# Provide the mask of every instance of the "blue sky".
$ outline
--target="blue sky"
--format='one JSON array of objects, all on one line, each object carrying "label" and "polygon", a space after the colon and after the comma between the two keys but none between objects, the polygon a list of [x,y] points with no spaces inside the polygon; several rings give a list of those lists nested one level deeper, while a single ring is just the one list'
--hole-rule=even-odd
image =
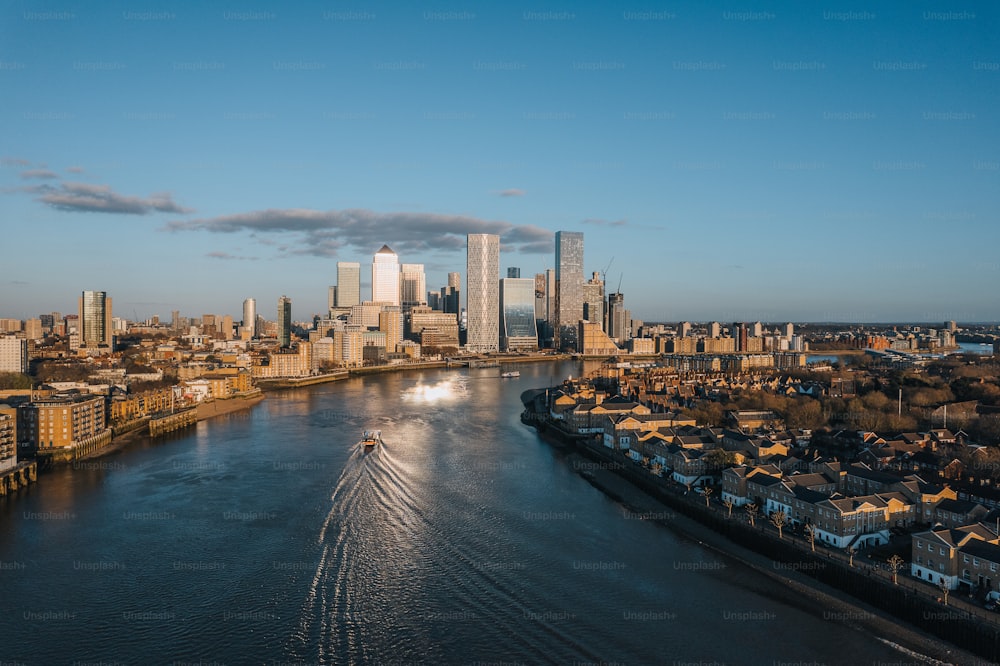
[{"label": "blue sky", "polygon": [[1000,321],[1000,119],[1000,24],[996,3],[615,3],[216,3],[10,2],[0,12],[0,119],[0,213],[5,249],[0,278],[0,316],[24,318],[51,311],[72,312],[82,289],[108,290],[118,316],[234,314],[249,295],[267,317],[281,294],[290,295],[297,320],[323,311],[337,260],[369,262],[383,242],[397,251],[402,262],[426,264],[428,288],[445,285],[447,271],[465,271],[465,233],[501,233],[501,270],[518,265],[526,276],[552,266],[555,230],[584,231],[586,271],[606,271],[612,290],[619,284],[635,317],[653,321],[783,321]]}]

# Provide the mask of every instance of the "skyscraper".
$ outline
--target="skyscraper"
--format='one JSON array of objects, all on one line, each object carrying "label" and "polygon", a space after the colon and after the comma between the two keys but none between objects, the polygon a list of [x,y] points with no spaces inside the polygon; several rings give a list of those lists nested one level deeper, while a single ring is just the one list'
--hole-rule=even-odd
[{"label": "skyscraper", "polygon": [[501,346],[506,351],[538,349],[538,339],[535,318],[535,280],[531,278],[508,277],[500,281],[501,332]]},{"label": "skyscraper", "polygon": [[423,264],[402,264],[400,275],[400,301],[405,311],[414,306],[426,304],[426,279]]},{"label": "skyscraper", "polygon": [[246,298],[243,303],[242,325],[250,339],[257,338],[257,326],[256,303],[254,298]]},{"label": "skyscraper", "polygon": [[111,347],[113,342],[112,337],[112,300],[104,291],[83,291],[79,301],[79,332],[81,345],[89,348],[98,347]]},{"label": "skyscraper", "polygon": [[596,323],[600,325],[602,331],[606,331],[607,326],[604,297],[605,285],[598,272],[593,272],[592,279],[583,284],[584,304],[583,319]]},{"label": "skyscraper", "polygon": [[456,272],[449,272],[448,277],[448,285],[441,290],[442,312],[457,314],[461,311],[460,288],[461,281],[460,278],[460,273]]},{"label": "skyscraper", "polygon": [[520,267],[507,267],[507,278],[520,278]]},{"label": "skyscraper", "polygon": [[492,234],[469,234],[467,238],[467,308],[468,312],[467,337],[467,346],[472,352],[492,352],[499,351],[499,236]]},{"label": "skyscraper", "polygon": [[278,300],[278,333],[279,345],[286,348],[291,346],[291,299],[283,295]]},{"label": "skyscraper", "polygon": [[397,254],[384,244],[381,249],[374,255],[372,267],[372,301],[394,305],[400,305],[400,269]]},{"label": "skyscraper", "polygon": [[337,307],[349,307],[361,303],[360,290],[360,262],[337,262],[337,282],[336,297],[334,305]]},{"label": "skyscraper", "polygon": [[578,320],[583,319],[583,281],[584,238],[582,232],[557,231],[555,235],[556,291],[556,320],[554,324],[555,343],[558,349],[577,351]]},{"label": "skyscraper", "polygon": [[623,345],[629,337],[629,329],[628,312],[624,306],[624,295],[619,292],[608,294],[608,308],[607,317],[608,321],[607,330],[607,335],[619,345]]}]

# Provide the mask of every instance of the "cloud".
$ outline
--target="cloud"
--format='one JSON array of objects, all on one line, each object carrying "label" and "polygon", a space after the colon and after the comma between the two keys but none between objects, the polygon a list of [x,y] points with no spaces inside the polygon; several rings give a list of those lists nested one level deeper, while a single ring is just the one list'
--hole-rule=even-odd
[{"label": "cloud", "polygon": [[57,188],[48,188],[37,200],[60,210],[74,212],[101,212],[123,214],[144,215],[155,211],[186,214],[193,211],[174,202],[170,193],[155,193],[146,198],[122,195],[112,191],[109,186],[80,183],[63,183]]},{"label": "cloud", "polygon": [[19,174],[21,179],[56,179],[60,177],[57,174],[47,169],[34,169],[30,170],[24,171]]},{"label": "cloud", "polygon": [[622,219],[611,221],[598,218],[589,218],[583,220],[582,223],[585,224],[600,226],[608,226],[615,227],[628,225],[627,220]]},{"label": "cloud", "polygon": [[207,231],[215,233],[249,232],[263,242],[268,234],[294,234],[296,241],[285,244],[287,253],[328,257],[337,256],[339,249],[348,246],[373,253],[383,244],[389,244],[396,252],[417,253],[437,250],[454,251],[465,250],[466,235],[472,233],[499,234],[505,250],[530,253],[551,253],[554,248],[552,231],[531,225],[516,225],[501,221],[490,221],[468,216],[413,212],[398,212],[382,213],[364,209],[322,211],[309,209],[269,209],[210,218],[169,222],[164,228],[169,231]]},{"label": "cloud", "polygon": [[84,168],[79,166],[71,166],[66,168],[66,171],[72,173],[77,173],[77,174],[86,172]]},{"label": "cloud", "polygon": [[29,167],[33,165],[30,161],[20,158],[5,157],[0,159],[0,165],[4,166],[23,167]]},{"label": "cloud", "polygon": [[233,255],[227,252],[221,251],[214,251],[206,254],[207,257],[222,260],[257,260],[257,257],[248,257]]},{"label": "cloud", "polygon": [[512,188],[510,189],[506,189],[499,192],[499,196],[504,197],[520,197],[525,195],[527,193],[522,189]]}]

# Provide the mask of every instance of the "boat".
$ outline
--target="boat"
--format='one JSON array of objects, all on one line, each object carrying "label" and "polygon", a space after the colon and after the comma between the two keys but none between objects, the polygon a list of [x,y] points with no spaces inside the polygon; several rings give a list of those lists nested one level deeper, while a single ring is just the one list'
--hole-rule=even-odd
[{"label": "boat", "polygon": [[515,378],[520,376],[519,371],[515,370],[510,371],[505,371],[501,373],[500,378]]},{"label": "boat", "polygon": [[367,449],[382,444],[381,434],[381,430],[375,430],[371,431],[366,431],[363,433],[363,437],[359,443],[362,446]]}]

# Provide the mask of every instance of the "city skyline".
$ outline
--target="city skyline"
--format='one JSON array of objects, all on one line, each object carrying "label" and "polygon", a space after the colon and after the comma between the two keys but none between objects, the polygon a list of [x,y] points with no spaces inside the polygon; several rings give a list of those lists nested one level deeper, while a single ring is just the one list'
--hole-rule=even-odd
[{"label": "city skyline", "polygon": [[952,11],[924,2],[868,9],[845,3],[818,8],[777,1],[750,12],[680,3],[668,9],[582,5],[426,8],[391,2],[343,12],[321,4],[231,10],[155,2],[138,10],[70,3],[49,11],[12,5],[0,11],[0,78],[12,102],[1,113],[9,133],[0,155],[0,208],[7,247],[22,248],[5,259],[0,316],[26,319],[54,310],[71,314],[81,290],[102,290],[114,295],[116,316],[143,319],[176,311],[238,315],[247,295],[266,305],[288,294],[296,321],[324,312],[338,261],[365,263],[385,243],[405,262],[424,264],[427,288],[436,289],[464,265],[465,237],[480,232],[501,236],[501,266],[519,266],[526,277],[553,268],[555,231],[580,231],[588,238],[583,275],[604,270],[612,288],[620,283],[634,317],[648,321],[997,321],[1000,229],[992,223],[1000,204],[1000,124],[995,113],[1000,82],[997,8],[979,1]]}]

